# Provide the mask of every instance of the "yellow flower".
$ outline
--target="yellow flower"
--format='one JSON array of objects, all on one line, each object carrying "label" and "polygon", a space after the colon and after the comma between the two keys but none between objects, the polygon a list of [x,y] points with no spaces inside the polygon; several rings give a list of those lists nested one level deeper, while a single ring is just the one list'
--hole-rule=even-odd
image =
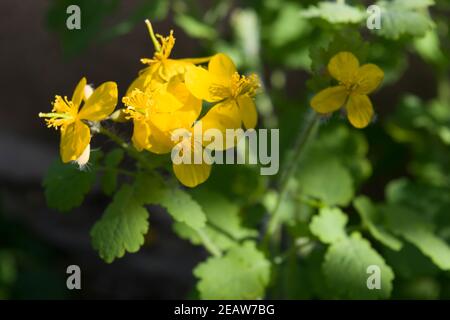
[{"label": "yellow flower", "polygon": [[[117,102],[118,93],[116,82],[106,82],[93,91],[87,84],[87,80],[83,77],[76,87],[71,100],[66,97],[56,95],[51,113],[40,113],[39,117],[47,118],[46,121],[48,127],[60,128],[61,133],[60,150],[61,159],[65,163],[77,160],[89,146],[91,136],[89,127],[82,120],[95,121],[100,121],[106,118],[113,112]],[[83,106],[79,109],[83,102]]]},{"label": "yellow flower", "polygon": [[373,116],[373,107],[368,95],[376,89],[382,81],[384,77],[383,71],[377,66],[373,64],[367,64],[360,66],[357,58],[351,52],[340,52],[331,59],[328,65],[328,71],[332,77],[339,81],[339,85],[327,88],[315,95],[311,101],[311,106],[316,112],[324,114],[333,112],[344,106],[345,106],[348,118],[351,124],[357,128],[364,128],[369,124]]},{"label": "yellow flower", "polygon": [[254,74],[247,77],[239,75],[233,62],[227,55],[220,53],[212,57],[208,65],[208,70],[200,67],[192,66],[188,67],[185,77],[186,85],[195,97],[211,102],[220,102],[214,105],[203,120],[203,129],[215,128],[221,130],[228,128],[240,128],[243,123],[246,128],[254,128],[257,123],[257,111],[253,99],[259,86],[259,82],[258,77]]},{"label": "yellow flower", "polygon": [[171,139],[171,132],[176,129],[183,128],[190,128],[198,117],[201,111],[201,101],[192,96],[186,87],[184,83],[174,77],[167,85],[165,89],[158,88],[154,90],[150,87],[143,91],[139,89],[135,89],[128,95],[123,98],[123,102],[127,107],[124,113],[128,114],[128,118],[133,120],[134,126],[132,141],[135,147],[140,151],[145,149],[158,154],[169,153],[173,146]]},{"label": "yellow flower", "polygon": [[[173,153],[178,154],[180,157],[184,157],[183,151],[190,152],[188,156],[190,160],[189,163],[172,163],[172,167],[175,175],[180,182],[184,185],[192,188],[206,181],[210,175],[212,167],[211,162],[206,162],[204,155],[203,138],[201,130],[196,130],[196,126],[201,122],[196,122],[193,126],[179,129],[185,129],[186,136],[174,146]],[[195,162],[199,159],[198,163]]]},{"label": "yellow flower", "polygon": [[210,57],[201,58],[171,59],[170,55],[175,43],[175,40],[172,29],[166,38],[159,34],[154,34],[152,26],[149,20],[145,20],[151,38],[155,48],[155,52],[153,58],[142,58],[141,62],[149,66],[142,70],[141,70],[138,77],[131,84],[127,91],[127,95],[131,93],[135,88],[144,91],[149,86],[155,87],[159,84],[166,84],[173,76],[180,76],[184,74],[187,67],[193,64],[202,63],[209,61]]}]

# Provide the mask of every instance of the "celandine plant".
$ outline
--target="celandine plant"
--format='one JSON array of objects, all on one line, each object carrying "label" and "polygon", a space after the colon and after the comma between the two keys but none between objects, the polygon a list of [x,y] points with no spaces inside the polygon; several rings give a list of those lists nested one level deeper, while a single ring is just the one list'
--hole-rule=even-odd
[{"label": "celandine plant", "polygon": [[[426,129],[430,140],[448,153],[444,129],[449,127],[445,109],[450,103],[444,87],[450,82],[445,74],[440,77],[440,94],[428,112],[419,107],[421,102],[413,97],[405,97],[402,109],[385,124],[375,121],[380,106],[368,97],[382,86],[394,83],[403,71],[401,62],[411,44],[426,57],[431,55],[418,40],[424,35],[436,40],[427,10],[431,1],[381,1],[380,12],[391,15],[366,43],[357,30],[365,21],[365,11],[342,1],[324,1],[309,7],[282,0],[265,2],[264,6],[233,13],[233,27],[239,36],[235,45],[243,55],[218,53],[208,57],[175,59],[171,55],[176,41],[172,32],[167,36],[155,35],[150,21],[145,21],[155,50],[153,57],[140,60],[146,66],[119,100],[116,83],[107,82],[94,89],[82,78],[71,98],[56,96],[51,113],[40,113],[49,127],[60,130],[60,159],[51,167],[44,181],[46,199],[50,207],[63,211],[79,206],[99,177],[103,192],[113,199],[91,230],[92,246],[107,263],[139,250],[152,230],[148,222],[150,204],[164,208],[173,220],[173,230],[181,238],[206,248],[210,256],[192,271],[198,280],[195,295],[204,299],[317,298],[372,299],[413,296],[427,285],[432,286],[450,270],[450,251],[443,228],[437,228],[437,221],[445,221],[445,208],[449,209],[447,162],[427,159],[426,142],[413,146],[418,158],[411,166],[413,181],[405,178],[392,181],[387,185],[385,199],[378,203],[357,192],[372,174],[372,165],[368,158],[369,144],[364,132],[383,130],[399,143],[415,143],[418,130]],[[191,36],[210,40],[210,52],[229,52],[216,31],[176,11],[176,22]],[[292,102],[284,93],[283,68],[302,68],[310,72],[306,96]],[[263,142],[276,160],[280,151],[280,174],[277,166],[266,175],[252,161],[212,161],[228,155],[249,160]],[[114,150],[97,150],[96,135],[103,135],[118,145]],[[264,77],[263,58],[278,69],[267,82]],[[131,138],[117,133],[123,122],[134,129]],[[259,74],[242,75],[236,67],[243,64]],[[220,19],[220,9],[214,7],[206,20]],[[280,129],[280,142],[276,131],[271,131],[272,140],[258,128]],[[404,21],[418,21],[416,31]],[[252,135],[258,136],[258,144],[251,142]],[[439,163],[438,169],[429,165]]]}]

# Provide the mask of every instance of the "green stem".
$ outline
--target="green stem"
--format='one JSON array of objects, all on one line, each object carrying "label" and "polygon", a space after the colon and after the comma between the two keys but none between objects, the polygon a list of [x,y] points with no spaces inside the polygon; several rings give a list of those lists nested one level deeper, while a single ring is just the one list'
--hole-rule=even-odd
[{"label": "green stem", "polygon": [[308,140],[311,136],[318,121],[318,115],[314,111],[310,110],[306,118],[304,127],[298,136],[294,148],[294,154],[286,166],[281,175],[279,186],[279,195],[276,204],[271,213],[266,232],[263,238],[263,247],[267,248],[271,238],[277,231],[279,227],[279,222],[281,213],[280,208],[281,203],[283,202],[288,190],[289,182],[290,178],[295,175],[295,171],[305,146]]}]

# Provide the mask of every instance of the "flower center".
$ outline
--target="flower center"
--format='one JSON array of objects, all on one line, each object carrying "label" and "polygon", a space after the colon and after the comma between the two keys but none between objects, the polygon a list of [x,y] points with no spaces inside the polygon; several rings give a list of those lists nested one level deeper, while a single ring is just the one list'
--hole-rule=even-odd
[{"label": "flower center", "polygon": [[52,103],[53,107],[51,113],[39,113],[39,117],[44,118],[49,118],[45,120],[48,128],[52,127],[57,128],[70,123],[74,121],[77,117],[77,108],[73,105],[72,101],[69,101],[67,97],[62,98],[61,96],[57,95],[54,102]]},{"label": "flower center", "polygon": [[122,101],[127,107],[124,112],[128,114],[127,119],[131,119],[138,120],[149,117],[153,103],[151,96],[135,88],[129,96],[123,97]]}]

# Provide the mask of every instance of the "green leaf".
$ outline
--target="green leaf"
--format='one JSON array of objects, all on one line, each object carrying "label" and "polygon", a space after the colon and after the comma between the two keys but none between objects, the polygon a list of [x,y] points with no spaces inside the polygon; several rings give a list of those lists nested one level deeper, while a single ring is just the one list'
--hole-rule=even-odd
[{"label": "green leaf", "polygon": [[64,164],[58,159],[50,167],[44,179],[43,184],[45,191],[46,200],[49,207],[62,211],[68,211],[82,204],[85,196],[90,190],[96,179],[96,172],[92,169],[80,170],[76,164],[70,163]]},{"label": "green leaf", "polygon": [[[227,249],[239,243],[233,240],[234,239],[239,241],[245,238],[258,236],[256,230],[244,228],[241,223],[241,219],[239,215],[239,207],[220,194],[206,190],[199,191],[195,190],[193,194],[194,199],[199,203],[206,215],[208,223],[203,229],[207,236],[215,245],[221,249]],[[196,231],[185,224],[177,221],[173,226],[176,233],[181,237],[185,239],[189,239],[192,243],[197,245],[202,244],[202,240]]]},{"label": "green leaf", "polygon": [[431,221],[440,217],[446,217],[450,211],[450,199],[448,195],[450,191],[448,188],[438,187],[422,184],[412,182],[407,179],[403,178],[397,180],[391,181],[386,188],[386,197],[389,203],[396,204],[407,207],[416,212],[423,215]]},{"label": "green leaf", "polygon": [[199,204],[184,190],[180,189],[176,186],[170,187],[159,177],[155,175],[146,174],[142,174],[137,177],[134,186],[137,198],[141,203],[159,205],[167,209],[168,213],[172,216],[175,221],[183,223],[196,230],[203,228],[205,226],[206,218],[205,214]]},{"label": "green leaf", "polygon": [[408,35],[416,37],[420,37],[424,35],[435,26],[429,15],[428,11],[428,7],[433,5],[435,1],[429,0],[394,0],[392,1],[380,1],[376,4],[381,8],[381,29],[373,31],[389,39],[397,39],[404,35]]},{"label": "green leaf", "polygon": [[101,183],[103,191],[106,195],[112,195],[115,191],[117,187],[117,171],[115,170],[123,159],[124,155],[124,151],[121,149],[114,149],[107,154],[104,161],[105,165],[105,170],[101,179]]},{"label": "green leaf", "polygon": [[330,244],[346,238],[347,236],[345,231],[345,227],[348,221],[347,217],[340,209],[336,208],[329,208],[325,207],[320,210],[319,215],[314,216],[310,224],[310,231],[322,241],[322,242]]},{"label": "green leaf", "polygon": [[422,216],[417,214],[409,209],[398,205],[392,205],[384,205],[381,210],[386,216],[388,227],[396,234],[401,236],[416,246],[423,254],[427,256],[442,270],[450,270],[450,248],[445,241],[438,237],[434,233],[434,227],[427,219]]},{"label": "green leaf", "polygon": [[402,248],[402,242],[387,231],[380,221],[381,217],[377,209],[367,196],[360,196],[354,200],[353,204],[357,211],[361,217],[363,225],[367,228],[372,236],[379,241],[385,245],[393,250],[397,251]]},{"label": "green leaf", "polygon": [[201,22],[190,16],[182,14],[175,15],[175,23],[181,28],[190,36],[194,38],[212,40],[216,38],[217,34],[216,30],[209,25],[205,23]]},{"label": "green leaf", "polygon": [[242,54],[242,63],[252,69],[260,68],[260,29],[260,22],[258,14],[253,9],[248,8],[244,9],[238,9],[234,10],[231,18],[231,22],[236,40],[236,45],[240,50]]},{"label": "green leaf", "polygon": [[148,220],[148,211],[138,202],[134,196],[133,188],[129,185],[123,185],[115,195],[113,200],[107,208],[101,219],[95,223],[91,231],[92,243],[93,247],[99,252],[100,257],[110,264],[116,258],[124,257],[125,252],[137,252],[144,243],[144,235],[147,233],[149,225]]},{"label": "green leaf", "polygon": [[406,241],[400,251],[395,251],[388,249],[383,250],[382,254],[385,258],[387,262],[395,271],[396,276],[400,278],[409,279],[427,276],[435,276],[441,271],[429,258],[425,256],[413,245]]},{"label": "green leaf", "polygon": [[[334,298],[351,299],[385,299],[390,296],[392,289],[392,282],[394,278],[394,274],[390,267],[386,264],[382,256],[373,249],[368,241],[361,237],[359,233],[355,232],[347,239],[336,242],[329,247],[326,253],[323,264],[323,270],[327,284]],[[381,286],[380,289],[369,289],[367,285],[368,279],[372,274],[366,272],[368,267],[373,265],[378,266],[380,270],[380,282]]]},{"label": "green leaf", "polygon": [[259,299],[264,297],[265,289],[269,282],[270,274],[270,263],[261,252],[257,250],[254,242],[247,241],[241,246],[232,247],[223,257],[211,257],[207,260],[199,264],[194,270],[194,274],[199,280],[197,287],[202,299],[215,299],[219,300],[238,299]]},{"label": "green leaf", "polygon": [[335,206],[333,205],[344,206],[349,204],[354,194],[353,180],[348,170],[338,161],[330,157],[329,161],[323,162],[316,162],[310,161],[306,164],[300,167],[298,178],[302,194],[319,199],[329,206]]},{"label": "green leaf", "polygon": [[369,148],[367,140],[365,136],[360,131],[350,130],[349,126],[340,124],[335,126],[331,124],[321,129],[319,137],[315,140],[314,144],[310,145],[309,152],[316,162],[319,158],[324,164],[331,157],[335,158],[348,169],[356,182],[361,182],[368,178],[372,172],[372,168],[367,156]]},{"label": "green leaf", "polygon": [[339,23],[358,23],[365,19],[366,15],[364,11],[358,8],[348,5],[343,1],[334,2],[330,2],[322,1],[316,6],[312,6],[307,9],[300,12],[300,16],[307,18],[320,18],[334,24]]}]

